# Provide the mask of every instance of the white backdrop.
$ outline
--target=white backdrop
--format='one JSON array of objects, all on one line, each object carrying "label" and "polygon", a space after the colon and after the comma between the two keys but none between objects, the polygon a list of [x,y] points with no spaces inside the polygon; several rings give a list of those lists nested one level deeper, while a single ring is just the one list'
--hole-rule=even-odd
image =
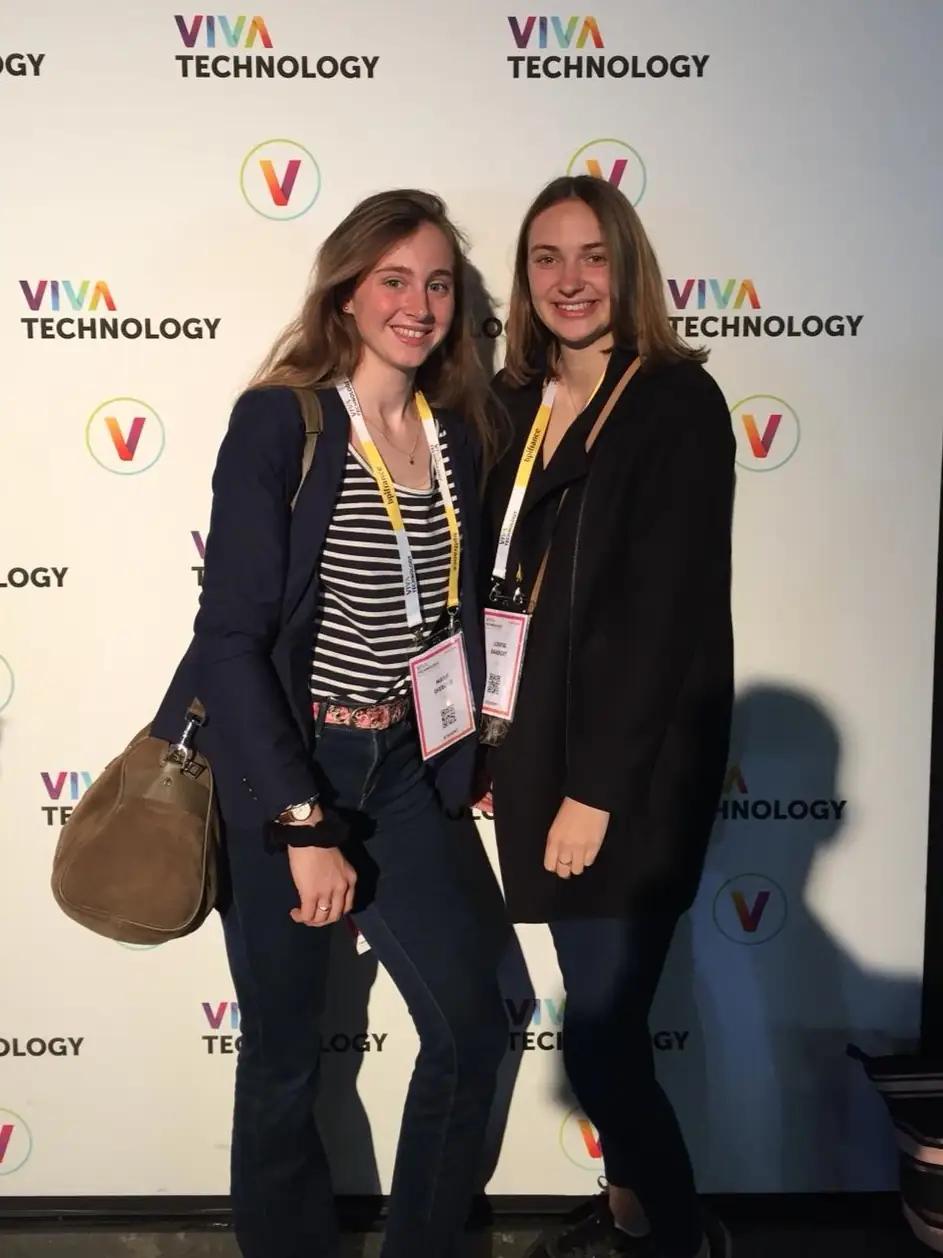
[{"label": "white backdrop", "polygon": [[[0,447],[0,1195],[217,1194],[227,1190],[228,1129],[238,1021],[216,920],[191,940],[144,952],[100,941],[57,914],[47,884],[63,810],[152,712],[191,631],[213,462],[234,398],[302,297],[316,245],[361,195],[394,185],[437,189],[472,239],[474,259],[502,317],[515,229],[529,200],[547,179],[572,167],[619,180],[653,235],[683,334],[712,346],[711,368],[728,397],[740,452],[734,581],[739,698],[731,773],[699,900],[680,933],[652,1023],[660,1072],[680,1111],[705,1191],[871,1190],[893,1183],[894,1155],[881,1110],[842,1053],[850,1036],[875,1048],[916,1035],[922,950],[934,591],[941,435],[932,313],[943,276],[938,230],[942,181],[938,60],[943,11],[929,0],[748,0],[600,1],[591,17],[514,16],[496,0],[266,4],[260,20],[179,14],[158,0],[5,3],[0,34],[0,159],[7,174],[0,310],[5,349]],[[397,994],[381,972],[363,1012],[371,959],[343,956],[327,1046],[328,1131],[341,1192],[387,1188],[415,1037]],[[509,978],[509,1031],[521,1068],[493,1193],[588,1192],[600,1167],[593,1131],[559,1094],[560,980],[544,928],[519,931],[530,982],[516,968]]]}]

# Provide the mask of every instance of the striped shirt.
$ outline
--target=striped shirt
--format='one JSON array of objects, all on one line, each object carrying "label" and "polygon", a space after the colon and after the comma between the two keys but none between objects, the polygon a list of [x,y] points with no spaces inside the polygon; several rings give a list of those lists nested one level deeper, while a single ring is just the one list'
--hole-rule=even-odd
[{"label": "striped shirt", "polygon": [[[349,445],[343,481],[321,555],[319,605],[311,675],[312,697],[360,705],[379,704],[410,693],[409,661],[419,649],[408,625],[401,566],[395,537],[372,472],[354,448]],[[444,505],[433,473],[433,488],[424,491],[395,486],[415,566],[425,632],[437,628],[447,608],[450,541]],[[455,513],[459,513],[454,477],[444,433],[440,428],[439,437]]]}]

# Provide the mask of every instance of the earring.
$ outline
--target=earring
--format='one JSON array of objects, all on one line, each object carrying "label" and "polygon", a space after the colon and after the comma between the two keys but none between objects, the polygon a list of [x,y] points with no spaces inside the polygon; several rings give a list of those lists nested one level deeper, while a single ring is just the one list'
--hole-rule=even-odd
[{"label": "earring", "polygon": [[343,306],[343,312],[349,314],[351,313],[351,306],[349,302]]}]

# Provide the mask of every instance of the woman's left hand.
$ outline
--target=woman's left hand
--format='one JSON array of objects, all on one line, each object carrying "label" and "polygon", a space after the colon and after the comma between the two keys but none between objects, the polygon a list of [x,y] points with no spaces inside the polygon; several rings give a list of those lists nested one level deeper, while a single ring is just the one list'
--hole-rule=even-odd
[{"label": "woman's left hand", "polygon": [[562,878],[579,875],[593,863],[602,845],[610,819],[610,813],[589,806],[567,797],[561,805],[547,838],[544,866],[546,870]]}]

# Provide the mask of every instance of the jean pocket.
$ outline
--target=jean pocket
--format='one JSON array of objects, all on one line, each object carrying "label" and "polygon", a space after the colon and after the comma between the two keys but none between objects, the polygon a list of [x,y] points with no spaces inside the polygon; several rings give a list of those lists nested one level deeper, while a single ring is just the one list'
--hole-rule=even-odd
[{"label": "jean pocket", "polygon": [[315,751],[315,769],[320,783],[321,793],[326,803],[341,810],[358,810],[362,807],[364,798],[375,769],[379,753],[378,737],[373,731],[337,726],[326,726],[317,740]]}]

